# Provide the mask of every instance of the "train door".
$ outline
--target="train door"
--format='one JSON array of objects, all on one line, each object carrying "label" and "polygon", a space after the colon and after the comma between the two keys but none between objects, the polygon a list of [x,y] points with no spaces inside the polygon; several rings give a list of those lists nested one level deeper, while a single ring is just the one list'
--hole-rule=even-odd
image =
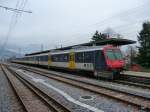
[{"label": "train door", "polygon": [[75,54],[72,50],[69,54],[69,68],[71,69],[75,69]]},{"label": "train door", "polygon": [[95,67],[95,70],[98,70],[96,71],[100,70],[101,71],[106,69],[106,60],[105,60],[103,52],[100,50],[94,52],[94,58],[95,56],[94,60],[95,59],[94,61],[95,65],[94,63]]}]

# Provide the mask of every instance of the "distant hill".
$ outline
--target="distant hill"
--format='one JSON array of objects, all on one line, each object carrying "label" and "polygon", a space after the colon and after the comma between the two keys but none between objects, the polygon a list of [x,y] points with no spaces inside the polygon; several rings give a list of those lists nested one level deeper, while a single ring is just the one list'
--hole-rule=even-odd
[{"label": "distant hill", "polygon": [[[19,49],[23,57],[24,54],[28,54],[29,53],[41,51],[41,46],[35,44],[34,46],[34,44],[28,45],[23,45],[21,46],[13,44],[9,44],[5,47],[5,51],[0,51],[0,59],[5,58],[16,57],[20,57],[19,51]],[[2,45],[1,44],[0,42],[0,49]]]},{"label": "distant hill", "polygon": [[6,59],[12,57],[17,57],[21,56],[17,53],[13,51],[8,50],[10,49],[6,49],[2,51],[0,51],[0,59],[5,58]]}]

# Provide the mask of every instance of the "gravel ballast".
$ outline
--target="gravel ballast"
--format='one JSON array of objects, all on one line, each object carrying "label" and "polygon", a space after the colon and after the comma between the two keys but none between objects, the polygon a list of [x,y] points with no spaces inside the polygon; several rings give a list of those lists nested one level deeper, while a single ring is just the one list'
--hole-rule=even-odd
[{"label": "gravel ballast", "polygon": [[0,70],[0,112],[24,112],[23,108],[16,95],[10,85],[10,84],[7,79],[4,73],[3,74],[1,67]]},{"label": "gravel ballast", "polygon": [[[44,82],[57,88],[62,91],[63,91],[69,95],[73,98],[83,103],[91,106],[104,111],[107,112],[121,112],[138,111],[133,106],[124,104],[124,103],[116,101],[117,100],[110,99],[103,96],[101,96],[97,94],[91,93],[93,92],[86,91],[82,89],[77,88],[63,83],[53,80],[43,76],[28,72],[25,72],[25,74],[27,74],[38,79],[40,79],[44,80]],[[84,111],[89,112],[91,111],[87,109],[82,107],[83,106],[76,105],[72,103],[67,101],[63,96],[59,94],[55,91],[54,90],[47,87],[40,83],[34,82],[33,81],[31,78],[26,75],[23,75],[24,77],[29,79],[35,84],[42,88],[43,88],[43,90],[48,92],[50,94],[55,98],[61,102],[63,103],[74,111],[77,112],[86,112]],[[90,96],[93,98],[90,100],[86,100],[81,98],[81,96],[86,96],[84,95]],[[19,73],[18,69],[17,72]],[[22,71],[23,73],[23,70]]]}]

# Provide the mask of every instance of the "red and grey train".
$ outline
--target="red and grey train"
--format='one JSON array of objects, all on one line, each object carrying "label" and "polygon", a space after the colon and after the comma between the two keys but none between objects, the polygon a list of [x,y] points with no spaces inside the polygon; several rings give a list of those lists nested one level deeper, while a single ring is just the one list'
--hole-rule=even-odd
[{"label": "red and grey train", "polygon": [[68,50],[53,50],[49,52],[45,53],[41,53],[32,55],[25,56],[21,58],[17,58],[12,60],[12,62],[18,63],[35,65],[46,66],[49,68],[54,68],[54,67],[58,68],[71,70],[76,71],[74,70],[81,71],[92,72],[94,76],[102,77],[104,78],[113,79],[121,75],[120,74],[120,73],[123,69],[125,65],[125,61],[123,59],[122,53],[118,47],[108,46],[104,46],[102,47],[98,46],[94,46],[86,47],[88,46],[84,47],[73,48]]}]

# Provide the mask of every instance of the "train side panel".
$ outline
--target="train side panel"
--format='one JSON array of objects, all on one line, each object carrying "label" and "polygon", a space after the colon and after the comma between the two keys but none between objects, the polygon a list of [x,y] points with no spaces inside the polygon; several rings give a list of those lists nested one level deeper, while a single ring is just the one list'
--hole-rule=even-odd
[{"label": "train side panel", "polygon": [[[123,66],[123,60],[121,60],[121,58],[115,56],[120,56],[115,54],[120,53],[120,51],[116,48],[113,47],[97,48],[82,49],[78,50],[78,49],[73,50],[63,51],[50,52],[46,54],[42,54],[25,57],[18,60],[17,59],[13,61],[15,61],[21,63],[36,65],[45,66],[49,68],[51,67],[72,70],[93,71],[91,72],[93,72],[95,76],[103,77],[105,78],[112,79],[121,71],[119,71]],[[108,50],[110,50],[112,55],[115,55],[113,61],[111,58],[108,54]]]}]

